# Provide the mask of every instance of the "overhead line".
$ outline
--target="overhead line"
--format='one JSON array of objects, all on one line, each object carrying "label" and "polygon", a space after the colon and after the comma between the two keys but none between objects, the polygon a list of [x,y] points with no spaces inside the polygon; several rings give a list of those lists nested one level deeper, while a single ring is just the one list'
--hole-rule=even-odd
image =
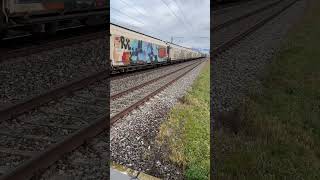
[{"label": "overhead line", "polygon": [[[176,15],[176,14],[169,6],[164,0],[161,0],[168,8],[181,23],[181,19]],[[185,22],[182,21],[182,25],[183,23],[185,26]]]},{"label": "overhead line", "polygon": [[[145,14],[140,11],[140,10],[133,6],[132,6],[138,13],[144,16],[147,16]],[[129,7],[131,7],[130,4],[123,0],[120,0],[120,1]]]},{"label": "overhead line", "polygon": [[184,13],[179,6],[176,0],[173,0],[180,12],[181,12],[182,16],[187,23],[191,26],[191,27],[193,31],[193,26],[192,25],[187,19]]},{"label": "overhead line", "polygon": [[134,20],[139,23],[143,24],[144,26],[144,23],[143,22],[132,17],[128,15],[117,9],[110,7],[112,9],[118,12],[119,13],[124,15]]},{"label": "overhead line", "polygon": [[[117,9],[109,7],[112,9],[118,12],[119,13],[124,15],[132,19],[137,22],[142,24],[145,25],[142,21],[136,19],[124,13]],[[151,30],[149,31],[153,33],[158,32],[155,34],[163,34],[158,31],[155,31],[153,28],[149,27],[150,28],[145,27],[145,28]],[[135,28],[140,30],[141,32],[143,29],[138,27],[131,24],[130,26],[136,27]],[[168,37],[170,36],[166,35],[164,36]],[[115,19],[116,21],[116,18],[112,18]],[[153,36],[155,36],[154,34]]]}]

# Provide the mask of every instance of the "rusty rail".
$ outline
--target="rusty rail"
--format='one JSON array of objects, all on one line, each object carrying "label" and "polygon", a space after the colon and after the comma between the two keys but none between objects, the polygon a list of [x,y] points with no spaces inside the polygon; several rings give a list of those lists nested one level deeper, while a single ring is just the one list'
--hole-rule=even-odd
[{"label": "rusty rail", "polygon": [[108,122],[109,117],[105,116],[93,122],[92,123],[68,136],[60,142],[55,144],[48,149],[35,156],[15,169],[12,170],[6,174],[2,177],[0,177],[0,180],[17,180],[28,179],[32,177],[34,173],[42,169],[46,168],[59,159],[66,153],[70,152],[80,146],[84,143],[89,139],[96,136],[105,130],[109,128],[107,121]]},{"label": "rusty rail", "polygon": [[239,17],[237,17],[226,22],[218,25],[214,27],[213,26],[213,30],[214,32],[229,26],[233,24],[249,17],[257,14],[258,13],[262,12],[273,7],[277,5],[284,0],[278,0],[278,1],[271,3],[265,6],[248,13],[243,15]]},{"label": "rusty rail", "polygon": [[[68,136],[60,142],[55,144],[45,151],[40,153],[40,154],[35,156],[17,168],[4,175],[1,179],[2,180],[14,179],[13,180],[27,179],[33,176],[34,172],[38,171],[45,168],[49,166],[57,160],[61,158],[61,156],[75,149],[80,146],[86,141],[91,138],[101,133],[105,130],[109,128],[108,123],[109,116],[104,116],[81,129],[73,133],[72,135]],[[196,67],[200,64],[199,62],[196,66],[189,70],[184,73],[177,78],[163,86],[158,90],[153,92],[143,99],[128,108],[122,112],[121,117],[132,110],[139,105],[146,101],[151,97],[158,93],[165,88],[176,81]],[[114,118],[120,117],[119,113],[117,116],[113,118],[112,122],[114,122]]]},{"label": "rusty rail", "polygon": [[[0,110],[0,121],[8,120],[21,114],[27,112],[51,101],[52,100],[65,96],[77,90],[84,88],[90,84],[109,77],[108,71],[107,70],[99,72],[94,74],[87,77],[76,80],[59,86],[53,89],[39,95],[30,98],[20,103],[18,103]],[[111,100],[113,100],[124,95],[125,94],[130,91],[138,89],[146,85],[161,79],[175,72],[170,73],[154,79],[145,83],[116,94],[111,96]],[[192,64],[177,70],[179,71],[194,64]]]},{"label": "rusty rail", "polygon": [[133,104],[122,111],[116,114],[115,116],[111,117],[111,121],[110,124],[111,126],[117,122],[120,119],[125,116],[133,110],[141,105],[157,94],[159,93],[172,84],[181,78],[194,69],[199,66],[202,62],[198,62],[198,64],[194,67],[185,72],[169,82],[162,86],[158,89],[149,94],[142,99]]},{"label": "rusty rail", "polygon": [[78,80],[65,84],[39,95],[31,98],[25,101],[0,110],[0,121],[8,120],[9,119],[13,117],[15,117],[23,113],[31,110],[54,99],[67,95],[72,92],[83,88],[89,85],[90,84],[95,82],[106,78],[110,76],[107,70],[104,71],[100,72],[99,72],[85,78]]},{"label": "rusty rail", "polygon": [[106,32],[102,31],[103,32],[98,32],[82,35],[77,36],[60,40],[55,40],[42,43],[33,46],[20,48],[11,50],[7,50],[4,52],[0,52],[0,63],[2,63],[6,61],[12,60],[12,58],[20,57],[29,55],[35,53],[52,49],[59,48],[70,45],[95,39],[104,38],[106,37]]},{"label": "rusty rail", "polygon": [[170,75],[180,71],[197,63],[196,61],[195,63],[188,65],[184,67],[178,69],[174,71],[169,73],[156,78],[150,80],[146,82],[142,83],[138,85],[123,91],[115,94],[113,95],[111,95],[110,100],[114,100],[121,97],[130,92],[141,88],[152,83],[164,78]]},{"label": "rusty rail", "polygon": [[[50,147],[50,148],[29,160],[17,168],[13,170],[1,177],[1,180],[14,180],[27,179],[31,177],[33,173],[39,170],[47,167],[53,163],[57,160],[63,155],[75,149],[80,146],[86,141],[91,138],[99,134],[109,127],[108,122],[109,117],[104,116],[99,119],[95,121],[83,128],[75,132],[71,135],[66,137],[60,142]],[[294,1],[276,13],[256,24],[240,35],[225,43],[219,47],[212,50],[214,55],[222,52],[253,32],[258,29],[271,20],[277,16],[282,12],[297,2],[299,0],[294,0]],[[133,104],[121,112],[112,117],[110,124],[112,125],[118,121],[118,120],[126,115],[134,109],[141,105],[147,101],[152,97],[159,93],[172,84],[202,63],[200,61],[197,65],[179,76],[173,80],[167,83],[158,89],[149,94],[139,101]],[[92,80],[88,80],[88,82],[92,82]]]},{"label": "rusty rail", "polygon": [[230,48],[238,42],[240,41],[260,28],[267,23],[275,18],[287,9],[293,5],[300,0],[293,0],[293,1],[275,13],[274,13],[270,16],[262,20],[238,35],[234,37],[229,41],[228,41],[217,47],[212,49],[211,51],[212,51],[213,56],[216,56],[221,53]]}]

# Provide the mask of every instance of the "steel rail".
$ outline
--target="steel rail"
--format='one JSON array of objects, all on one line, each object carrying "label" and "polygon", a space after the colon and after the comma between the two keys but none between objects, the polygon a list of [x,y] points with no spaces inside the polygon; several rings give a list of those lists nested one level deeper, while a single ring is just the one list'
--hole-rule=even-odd
[{"label": "steel rail", "polygon": [[[34,96],[22,102],[17,103],[4,108],[0,109],[0,121],[4,121],[18,116],[19,115],[29,111],[49,102],[72,93],[73,92],[82,89],[86,87],[90,84],[97,82],[109,77],[112,78],[111,80],[119,78],[118,74],[114,75],[110,75],[107,70],[103,70],[105,71],[98,72],[84,78],[82,78],[63,84],[56,87],[50,90],[39,95]],[[115,99],[125,94],[125,92],[122,92],[115,95],[112,95],[111,99]],[[140,89],[140,87],[135,88],[130,90]],[[131,77],[138,74],[130,74]],[[153,80],[153,82],[157,80],[162,79],[161,78]],[[141,71],[136,71],[141,74]],[[124,75],[125,78],[129,76]],[[143,74],[146,71],[142,71]]]},{"label": "steel rail", "polygon": [[[71,135],[66,137],[63,141],[55,144],[46,150],[35,156],[17,168],[11,171],[0,178],[2,180],[6,180],[10,179],[17,180],[29,178],[37,171],[47,167],[59,159],[63,155],[75,149],[91,138],[96,136],[102,132],[109,127],[108,121],[109,117],[104,116],[99,119],[95,121],[83,128],[75,132]],[[299,0],[294,0],[293,2],[286,6],[276,13],[261,21],[250,28],[246,31],[220,46],[212,50],[214,55],[216,55],[229,48],[234,44],[258,29],[268,22],[270,21],[297,2]],[[146,96],[145,97],[114,116],[111,119],[110,125],[114,124],[120,119],[129,113],[134,109],[138,107],[163,90],[181,78],[201,64],[203,62],[199,62],[197,65],[159,88]]]},{"label": "steel rail", "polygon": [[[33,155],[31,159],[28,160],[24,163],[1,177],[0,176],[0,180],[18,180],[31,178],[35,173],[48,167],[56,161],[60,159],[63,155],[70,152],[83,144],[92,138],[98,135],[110,127],[108,122],[109,118],[108,116],[103,116],[95,121],[80,129],[70,135],[66,137],[61,141],[53,145],[49,148],[37,155]],[[199,66],[203,62],[197,62],[197,65],[182,74],[173,80],[167,83],[155,91],[146,96],[146,97],[135,103],[128,108],[114,116],[111,121],[113,125],[114,122],[120,118],[124,116],[135,108],[147,101],[147,100],[163,90],[170,85],[175,82],[194,69]]]},{"label": "steel rail", "polygon": [[212,52],[213,56],[216,56],[228,49],[230,48],[238,42],[240,41],[260,28],[270,21],[277,17],[283,12],[300,0],[293,0],[293,1],[275,13],[274,13],[266,18],[255,24],[249,28],[245,31],[234,37],[230,40],[222,44],[217,47],[212,49]]},{"label": "steel rail", "polygon": [[[22,102],[11,105],[11,106],[0,109],[0,121],[4,121],[18,116],[19,115],[29,111],[60,97],[68,95],[77,90],[82,89],[86,87],[90,84],[100,81],[111,76],[109,75],[107,70],[103,70],[105,71],[98,72],[84,78],[81,78],[61,85],[53,89],[25,100]],[[125,94],[126,92],[121,92],[111,96],[111,99],[115,99]],[[158,80],[165,77],[167,75],[165,75],[160,78],[156,79],[155,79],[151,82],[147,83],[149,84]],[[141,86],[133,88],[129,90],[134,90],[141,88]],[[115,74],[114,78],[118,78],[117,74],[116,76]],[[129,76],[133,76],[137,74],[132,74]],[[141,72],[144,73],[144,71]],[[182,69],[177,69],[180,70]]]},{"label": "steel rail", "polygon": [[118,120],[125,116],[133,110],[135,109],[144,103],[157,94],[158,94],[166,88],[172,84],[180,79],[188,73],[190,72],[204,62],[198,62],[198,64],[192,68],[185,72],[169,82],[149,94],[142,99],[133,104],[126,108],[122,111],[118,113],[112,117],[111,116],[111,120],[110,124],[111,126],[115,124]]},{"label": "steel rail", "polygon": [[265,6],[248,13],[245,14],[239,17],[234,18],[228,21],[213,27],[213,30],[214,32],[227,27],[235,23],[252,16],[264,11],[273,7],[277,5],[284,0],[278,0],[278,1],[271,3]]},{"label": "steel rail", "polygon": [[100,32],[94,32],[89,34],[74,36],[76,37],[70,37],[65,39],[48,41],[49,42],[44,42],[43,44],[31,46],[32,47],[24,47],[12,50],[10,50],[6,52],[0,52],[0,63],[6,62],[10,59],[29,55],[35,53],[57,48],[61,48],[62,46],[66,46],[78,43],[87,41],[106,37],[106,32],[102,31]]},{"label": "steel rail", "polygon": [[114,100],[119,98],[130,92],[141,88],[152,83],[164,78],[170,75],[178,72],[197,63],[196,61],[195,63],[188,65],[184,67],[180,68],[176,70],[166,74],[150,80],[146,82],[140,84],[131,88],[128,88],[128,89],[115,94],[111,95],[110,100]]},{"label": "steel rail", "polygon": [[109,117],[104,116],[81,129],[64,138],[63,140],[53,145],[46,150],[34,156],[18,167],[12,170],[6,174],[1,177],[0,176],[0,180],[17,180],[28,179],[32,177],[34,173],[39,171],[48,167],[56,161],[60,159],[63,155],[75,149],[83,144],[91,138],[95,137],[101,133],[105,130],[109,128],[109,124],[108,121]]},{"label": "steel rail", "polygon": [[61,97],[69,94],[77,90],[87,87],[88,85],[93,83],[104,79],[109,77],[109,74],[107,70],[104,70],[104,71],[96,73],[87,77],[64,84],[53,89],[36,96],[24,101],[20,103],[15,104],[9,107],[0,110],[0,121],[8,120],[9,119],[31,110],[46,103],[50,102],[50,101]]}]

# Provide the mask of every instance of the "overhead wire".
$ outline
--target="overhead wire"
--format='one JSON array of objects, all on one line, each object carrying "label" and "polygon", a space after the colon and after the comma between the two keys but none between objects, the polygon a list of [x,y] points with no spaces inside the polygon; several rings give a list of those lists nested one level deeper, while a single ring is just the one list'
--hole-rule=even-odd
[{"label": "overhead wire", "polygon": [[[193,31],[193,27],[191,23],[186,19],[186,17],[184,13],[179,6],[176,0],[174,0],[174,2],[177,8],[181,12],[180,15],[182,14],[182,16],[184,19],[179,18],[180,16],[177,15],[175,11],[172,10],[172,9],[165,0],[161,0],[175,17],[177,20],[188,28],[191,27],[191,31]],[[140,24],[144,25],[146,24],[142,21],[129,15],[118,9],[110,7],[112,9],[120,14],[124,15],[124,16],[128,17],[136,22]],[[144,16],[147,16],[143,13],[138,9],[136,8],[131,4],[131,5],[127,2],[123,0],[119,0],[128,7],[132,7],[136,10],[135,11]],[[152,31],[150,32],[158,32],[155,34],[161,34],[166,36],[169,37],[169,36],[162,33],[159,33],[159,31],[155,31],[154,29],[149,27],[150,28],[144,27],[150,30]],[[137,28],[135,29],[139,29],[144,30],[136,26],[132,25],[130,26]],[[201,38],[208,38],[206,37],[198,37]],[[115,19],[116,21],[116,18],[112,18]]]},{"label": "overhead wire", "polygon": [[181,12],[182,16],[187,23],[189,24],[192,29],[193,32],[193,27],[191,23],[187,20],[186,16],[182,10],[181,9],[176,0],[173,0],[173,1],[176,5],[176,6],[179,10]]},{"label": "overhead wire", "polygon": [[120,0],[121,2],[129,7],[133,7],[138,13],[144,16],[147,16],[145,15],[147,14],[143,13],[133,5],[130,5],[127,1],[121,0]]},{"label": "overhead wire", "polygon": [[[193,28],[192,23],[189,22],[186,15],[185,15],[184,11],[180,8],[179,3],[180,5],[183,4],[180,0],[173,0],[174,2],[177,6],[177,7],[182,14],[183,16],[185,21]],[[194,36],[189,38],[193,38],[206,39],[209,39],[209,37],[204,37],[196,36]]]},{"label": "overhead wire", "polygon": [[[137,12],[143,16],[148,16],[146,14],[141,12],[140,10],[135,7],[135,5],[131,5],[127,2],[123,0],[119,0],[128,7],[133,7],[135,10]],[[156,31],[152,28],[147,28],[150,30],[152,31],[150,32],[156,32],[160,34],[162,34],[158,32],[160,31]],[[139,29],[141,29],[140,27]]]},{"label": "overhead wire", "polygon": [[[181,21],[181,20],[177,15],[170,7],[167,3],[167,2],[164,1],[166,0],[161,0],[167,7],[170,11],[176,18],[178,21],[183,22],[181,23],[185,25],[187,24],[183,21]],[[188,26],[185,27],[190,28]]]},{"label": "overhead wire", "polygon": [[118,9],[117,9],[110,7],[110,9],[113,9],[115,11],[128,17],[141,24],[144,25],[144,22],[141,21],[137,19],[132,17]]},{"label": "overhead wire", "polygon": [[[131,16],[130,16],[127,14],[118,9],[110,7],[111,9],[121,14],[126,16],[127,17],[128,17],[133,20],[143,25],[145,25],[145,23]],[[151,33],[159,34],[163,34],[161,33],[158,31],[157,31],[150,27],[145,27],[147,30],[148,28]],[[138,27],[131,24],[130,26],[135,27],[137,29],[143,30],[142,29]],[[164,36],[168,37],[170,36],[166,35]],[[116,21],[116,18],[112,18],[115,19]],[[156,32],[158,33],[155,33]]]}]

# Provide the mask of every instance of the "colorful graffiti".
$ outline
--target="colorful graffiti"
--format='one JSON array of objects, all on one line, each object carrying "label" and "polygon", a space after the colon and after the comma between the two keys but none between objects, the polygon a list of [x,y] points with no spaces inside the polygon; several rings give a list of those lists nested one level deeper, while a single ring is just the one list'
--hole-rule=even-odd
[{"label": "colorful graffiti", "polygon": [[123,36],[117,36],[115,35],[111,37],[113,40],[113,60],[115,64],[120,64],[124,65],[133,64],[138,64],[162,62],[167,60],[167,50],[166,46],[163,46],[135,39],[130,39]]}]

